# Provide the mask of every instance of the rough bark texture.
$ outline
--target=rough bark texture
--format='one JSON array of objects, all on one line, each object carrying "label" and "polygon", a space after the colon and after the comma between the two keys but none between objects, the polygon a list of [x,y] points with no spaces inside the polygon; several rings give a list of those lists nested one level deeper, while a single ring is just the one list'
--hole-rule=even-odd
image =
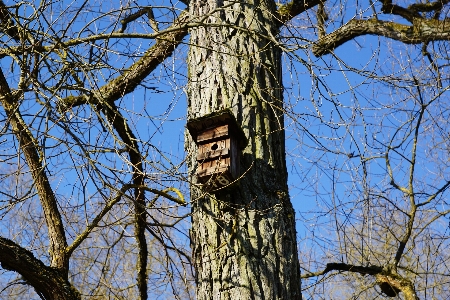
[{"label": "rough bark texture", "polygon": [[[281,52],[272,40],[277,32],[274,2],[250,1],[246,3],[196,0],[190,3],[191,20],[204,22],[205,26],[191,29],[191,47],[188,60],[189,70],[188,104],[189,108],[189,118],[196,118],[212,112],[227,108],[232,110],[249,141],[240,158],[241,173],[246,173],[238,182],[224,189],[205,195],[193,185],[191,196],[193,211],[193,221],[191,233],[193,256],[196,271],[197,299],[300,299],[300,272],[297,254],[294,212],[288,195],[283,126],[281,68],[280,64]],[[191,156],[190,165],[191,179],[195,184],[196,146],[188,136],[186,146]],[[204,17],[213,10],[217,10],[210,16]],[[209,22],[216,26],[207,26]]]},{"label": "rough bark texture", "polygon": [[57,300],[64,299],[68,300],[75,299],[81,299],[80,295],[74,287],[68,282],[66,274],[60,272],[58,269],[46,266],[39,260],[35,258],[31,252],[17,245],[13,242],[7,239],[0,237],[0,257],[1,267],[5,269],[15,271],[22,275],[23,279],[33,287],[42,299],[53,300]]},{"label": "rough bark texture", "polygon": [[419,300],[415,291],[414,285],[411,281],[404,278],[394,273],[389,275],[385,275],[380,273],[376,275],[376,282],[379,286],[384,294],[389,297],[397,297],[401,292],[405,300]]}]

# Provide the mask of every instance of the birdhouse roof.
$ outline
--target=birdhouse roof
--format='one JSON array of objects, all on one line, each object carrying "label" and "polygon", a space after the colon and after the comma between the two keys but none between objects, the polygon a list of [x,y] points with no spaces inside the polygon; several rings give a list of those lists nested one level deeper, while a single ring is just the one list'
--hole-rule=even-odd
[{"label": "birdhouse roof", "polygon": [[188,120],[187,125],[189,132],[195,141],[197,142],[197,138],[200,133],[206,130],[220,126],[225,125],[229,125],[230,131],[238,141],[240,148],[244,148],[247,144],[247,139],[242,129],[239,125],[234,115],[230,109],[226,109],[211,113],[195,119]]}]

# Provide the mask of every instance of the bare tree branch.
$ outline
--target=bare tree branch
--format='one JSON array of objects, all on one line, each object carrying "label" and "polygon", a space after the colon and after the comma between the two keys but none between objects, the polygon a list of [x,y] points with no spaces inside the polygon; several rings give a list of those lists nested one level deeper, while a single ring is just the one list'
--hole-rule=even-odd
[{"label": "bare tree branch", "polygon": [[146,219],[145,202],[145,191],[139,187],[144,186],[144,175],[142,155],[140,153],[138,141],[127,121],[118,110],[112,101],[110,104],[104,105],[102,107],[109,121],[114,129],[118,134],[123,143],[125,144],[129,154],[130,164],[133,168],[132,173],[132,180],[134,185],[136,185],[134,196],[135,196],[135,237],[137,241],[139,251],[137,265],[137,282],[141,300],[148,299],[147,288],[147,275],[148,249],[145,234]]},{"label": "bare tree branch", "polygon": [[301,276],[302,279],[313,277],[320,276],[332,271],[343,271],[375,276],[377,283],[385,294],[390,297],[394,297],[398,295],[399,292],[403,292],[406,300],[418,300],[417,296],[415,292],[414,286],[411,281],[400,276],[395,271],[388,267],[383,268],[379,266],[359,266],[343,263],[328,263],[324,270],[312,273],[308,273]]},{"label": "bare tree branch", "polygon": [[7,34],[17,42],[21,41],[20,40],[18,29],[13,20],[12,19],[11,15],[3,1],[0,0],[0,30],[5,32]]},{"label": "bare tree branch", "polygon": [[31,252],[21,247],[12,241],[4,238],[0,236],[0,260],[2,268],[18,272],[30,285],[34,287],[38,294],[42,295],[46,299],[50,300],[57,299],[81,299],[80,295],[67,279],[67,276],[56,269],[46,266],[39,260],[35,258]]},{"label": "bare tree branch", "polygon": [[1,69],[0,70],[0,101],[10,122],[13,131],[18,141],[25,156],[28,166],[32,173],[33,181],[35,185],[44,211],[50,243],[51,266],[58,269],[63,274],[68,275],[69,261],[65,253],[67,242],[61,216],[58,208],[57,201],[46,174],[42,162],[43,155],[40,151],[36,140],[25,123],[19,110],[19,100],[11,91]]},{"label": "bare tree branch", "polygon": [[379,273],[383,272],[383,268],[378,266],[369,266],[365,267],[363,266],[359,266],[343,263],[328,263],[325,269],[324,270],[312,273],[308,273],[301,275],[301,278],[307,278],[319,276],[324,275],[329,272],[334,271],[346,271],[358,273],[365,275],[375,275]]},{"label": "bare tree branch", "polygon": [[392,0],[383,0],[382,2],[382,6],[381,11],[386,14],[398,15],[404,18],[410,22],[412,22],[416,18],[423,18],[416,11],[412,11],[406,8],[393,4],[392,5]]},{"label": "bare tree branch", "polygon": [[87,95],[83,95],[75,97],[68,97],[63,100],[64,106],[73,107],[81,105],[89,102],[94,103],[112,102],[121,98],[125,95],[132,92],[152,71],[156,69],[163,60],[169,57],[187,34],[187,27],[183,25],[188,22],[189,18],[187,11],[183,11],[179,17],[175,20],[173,24],[169,29],[169,33],[162,35],[158,39],[155,45],[148,49],[142,58],[135,63],[120,76],[101,87],[98,92],[91,97]]},{"label": "bare tree branch", "polygon": [[449,3],[449,0],[443,0],[439,1],[423,3],[415,3],[409,6],[408,5],[408,10],[416,12],[430,12],[434,11],[441,10],[445,4]]},{"label": "bare tree branch", "polygon": [[429,20],[415,18],[412,26],[392,22],[373,19],[367,20],[352,20],[335,31],[327,35],[313,44],[312,50],[314,55],[318,57],[331,52],[338,47],[351,40],[359,36],[368,35],[375,35],[390,38],[408,44],[418,44],[430,41],[443,40],[450,40],[450,22],[437,20]]},{"label": "bare tree branch", "polygon": [[325,1],[319,0],[294,0],[284,5],[280,5],[277,12],[278,12],[278,18],[281,23],[282,23],[281,26],[284,25],[296,16],[304,12],[305,11],[314,7],[320,3]]}]

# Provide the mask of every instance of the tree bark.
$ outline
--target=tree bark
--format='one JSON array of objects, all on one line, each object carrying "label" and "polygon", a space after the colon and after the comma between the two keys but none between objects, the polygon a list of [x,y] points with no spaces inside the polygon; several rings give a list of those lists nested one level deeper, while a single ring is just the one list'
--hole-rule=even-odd
[{"label": "tree bark", "polygon": [[19,109],[19,99],[15,97],[12,93],[1,69],[0,70],[0,102],[4,109],[8,118],[11,128],[20,144],[20,146],[32,175],[33,181],[39,197],[43,209],[48,230],[49,242],[49,250],[51,258],[51,267],[55,268],[67,278],[69,266],[69,258],[66,253],[67,242],[63,225],[56,198],[42,164],[43,156],[38,147],[37,142],[28,128],[23,119]]},{"label": "tree bark", "polygon": [[64,299],[68,300],[77,299],[81,299],[80,295],[67,279],[67,275],[55,268],[46,266],[39,260],[34,257],[32,253],[7,239],[0,237],[0,260],[2,268],[17,272],[22,275],[23,279],[33,287],[42,299],[53,300],[57,300]]},{"label": "tree bark", "polygon": [[196,118],[218,110],[231,109],[248,139],[248,144],[240,156],[242,178],[232,185],[205,195],[196,184],[196,146],[189,136],[186,142],[186,147],[191,156],[190,169],[192,183],[191,196],[193,214],[191,236],[194,264],[196,272],[197,299],[301,299],[300,286],[300,273],[297,251],[294,212],[288,196],[282,95],[283,91],[281,79],[281,50],[276,46],[277,22],[274,2],[250,1],[245,3],[197,0],[190,3],[191,20],[205,23],[191,30],[191,45],[188,60],[189,71],[188,96],[188,118]]}]

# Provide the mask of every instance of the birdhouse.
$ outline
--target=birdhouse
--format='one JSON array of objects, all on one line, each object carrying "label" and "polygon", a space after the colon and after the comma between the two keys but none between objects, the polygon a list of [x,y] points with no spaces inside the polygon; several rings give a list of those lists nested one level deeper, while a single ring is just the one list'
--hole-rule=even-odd
[{"label": "birdhouse", "polygon": [[239,163],[241,150],[246,146],[247,142],[245,135],[230,110],[223,110],[196,119],[188,120],[187,127],[193,139],[196,143],[198,147],[197,159],[198,165],[196,173],[198,179],[200,183],[211,185],[217,188],[228,185],[240,176]]}]

